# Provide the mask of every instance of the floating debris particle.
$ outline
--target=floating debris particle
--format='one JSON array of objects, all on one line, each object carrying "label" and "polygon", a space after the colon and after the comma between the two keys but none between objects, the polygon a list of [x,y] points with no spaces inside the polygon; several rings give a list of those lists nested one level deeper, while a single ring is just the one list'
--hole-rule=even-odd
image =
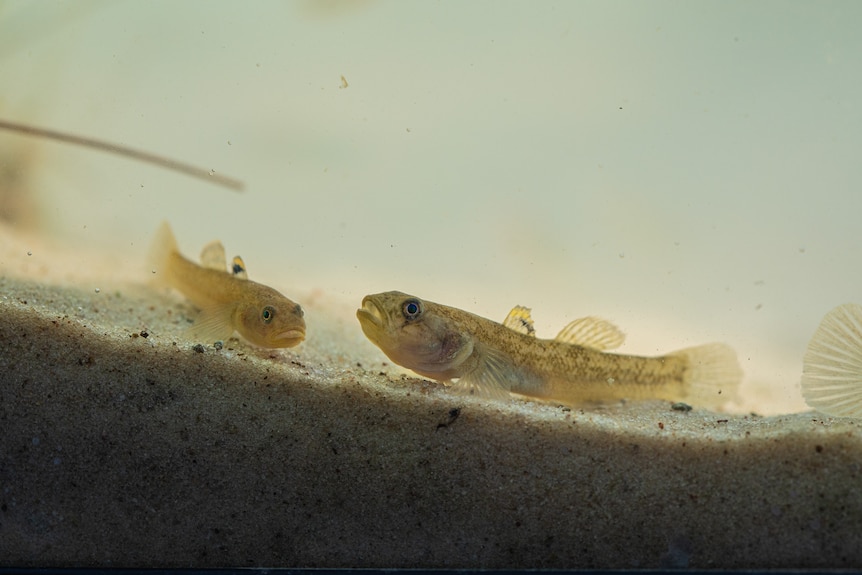
[{"label": "floating debris particle", "polygon": [[97,287],[96,289],[95,287],[95,293],[98,294],[99,294],[101,290]]},{"label": "floating debris particle", "polygon": [[341,83],[339,87],[339,89],[345,89],[349,87],[349,85],[344,75],[340,76]]}]

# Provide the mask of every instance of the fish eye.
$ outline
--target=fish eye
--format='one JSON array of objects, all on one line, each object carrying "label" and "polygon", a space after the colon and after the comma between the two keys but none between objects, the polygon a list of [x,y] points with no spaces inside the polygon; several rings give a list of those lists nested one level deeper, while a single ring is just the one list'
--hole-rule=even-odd
[{"label": "fish eye", "polygon": [[418,300],[412,299],[406,301],[402,306],[402,310],[404,317],[408,320],[413,320],[417,318],[423,311],[421,302]]},{"label": "fish eye", "polygon": [[262,321],[266,324],[269,324],[273,319],[275,315],[275,308],[271,306],[265,306],[262,311],[261,316]]}]

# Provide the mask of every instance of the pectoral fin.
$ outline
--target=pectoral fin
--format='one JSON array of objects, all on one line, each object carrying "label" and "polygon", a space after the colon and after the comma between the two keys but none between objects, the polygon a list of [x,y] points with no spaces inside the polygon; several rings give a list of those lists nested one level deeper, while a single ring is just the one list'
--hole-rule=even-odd
[{"label": "pectoral fin", "polygon": [[456,381],[453,385],[453,389],[459,394],[476,396],[489,399],[504,400],[509,398],[509,391],[512,387],[515,376],[515,370],[507,356],[495,349],[477,345],[474,351],[479,359],[478,365],[473,370]]},{"label": "pectoral fin", "polygon": [[208,268],[223,271],[227,271],[226,257],[224,248],[220,241],[214,239],[203,247],[200,258],[202,266]]},{"label": "pectoral fin", "polygon": [[607,321],[596,317],[585,317],[573,321],[563,328],[556,337],[555,341],[583,346],[602,351],[618,348],[625,341],[625,334],[614,325]]},{"label": "pectoral fin", "polygon": [[535,330],[533,321],[531,317],[531,309],[521,306],[515,306],[509,313],[503,322],[503,326],[525,335],[535,336]]},{"label": "pectoral fin", "polygon": [[216,341],[224,341],[231,337],[234,331],[233,316],[234,308],[234,304],[222,304],[203,309],[197,317],[194,323],[187,331],[188,335],[194,339],[207,343],[212,343]]}]

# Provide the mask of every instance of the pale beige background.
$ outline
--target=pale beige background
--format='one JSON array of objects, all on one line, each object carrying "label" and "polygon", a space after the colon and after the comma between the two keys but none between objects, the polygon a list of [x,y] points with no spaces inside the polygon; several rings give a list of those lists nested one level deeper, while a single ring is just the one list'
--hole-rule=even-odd
[{"label": "pale beige background", "polygon": [[103,250],[108,261],[140,262],[159,220],[170,219],[185,252],[193,256],[208,239],[221,237],[230,253],[242,253],[253,277],[267,281],[288,294],[320,289],[356,304],[365,293],[397,289],[501,319],[513,304],[531,305],[541,335],[549,336],[574,317],[597,313],[619,324],[630,338],[622,351],[653,354],[714,339],[735,345],[747,375],[744,408],[769,413],[804,409],[797,385],[805,346],[825,311],[843,302],[861,301],[859,225],[862,183],[862,37],[858,32],[862,6],[855,2],[255,2],[0,2],[0,116],[120,142],[213,168],[246,180],[247,191],[239,196],[178,175],[85,151],[0,133],[0,153],[27,163],[44,231],[64,245]]}]

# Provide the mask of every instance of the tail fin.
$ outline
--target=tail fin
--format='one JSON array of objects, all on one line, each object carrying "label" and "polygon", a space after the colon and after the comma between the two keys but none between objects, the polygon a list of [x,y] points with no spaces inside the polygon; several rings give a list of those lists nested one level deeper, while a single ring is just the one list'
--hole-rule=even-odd
[{"label": "tail fin", "polygon": [[177,243],[168,221],[163,221],[157,230],[151,246],[147,261],[151,274],[157,283],[162,283],[169,282],[168,265],[170,255],[178,250]]},{"label": "tail fin", "polygon": [[810,342],[803,360],[803,373],[801,381],[802,393],[808,405],[826,414],[834,416],[862,417],[862,306],[850,303],[836,307],[826,314]]},{"label": "tail fin", "polygon": [[684,388],[688,393],[686,399],[704,407],[711,408],[719,407],[727,402],[735,399],[738,387],[743,375],[743,371],[739,365],[735,351],[726,344],[718,343],[713,343],[685,349],[676,352],[670,355],[686,358],[689,366],[684,379]]}]

